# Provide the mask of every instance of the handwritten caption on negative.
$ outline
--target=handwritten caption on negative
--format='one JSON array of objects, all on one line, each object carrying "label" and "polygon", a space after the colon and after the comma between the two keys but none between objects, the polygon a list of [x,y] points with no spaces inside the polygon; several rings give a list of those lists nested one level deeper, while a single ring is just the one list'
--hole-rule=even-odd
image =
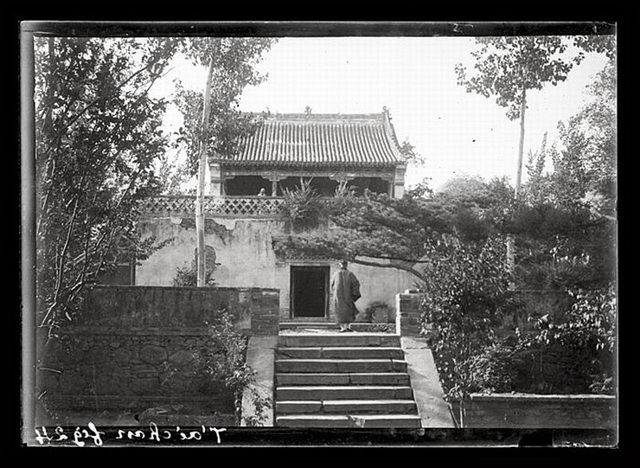
[{"label": "handwritten caption on negative", "polygon": [[[182,429],[178,425],[173,428],[161,428],[152,422],[148,428],[138,428],[118,429],[110,433],[108,437],[118,441],[152,442],[157,443],[176,441],[182,442],[195,441],[201,441],[208,435],[215,434],[215,439],[218,445],[222,442],[220,434],[226,430],[225,428],[207,427],[203,425],[196,429],[192,428]],[[67,429],[60,426],[48,430],[43,425],[35,429],[35,440],[41,445],[50,445],[54,444],[67,445],[72,444],[79,447],[90,446],[102,446],[107,438],[107,433],[98,429],[93,422],[89,422],[86,427],[77,427],[73,430]]]}]

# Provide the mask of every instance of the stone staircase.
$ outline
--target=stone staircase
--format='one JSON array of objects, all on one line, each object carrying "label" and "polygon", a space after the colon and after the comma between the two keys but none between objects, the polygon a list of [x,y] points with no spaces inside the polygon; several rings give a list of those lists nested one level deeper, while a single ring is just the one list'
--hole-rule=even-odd
[{"label": "stone staircase", "polygon": [[399,336],[395,334],[362,332],[338,333],[330,328],[319,332],[291,331],[281,331],[275,357],[275,425],[281,427],[353,427],[376,428],[420,428],[421,424],[411,386],[407,367]]}]

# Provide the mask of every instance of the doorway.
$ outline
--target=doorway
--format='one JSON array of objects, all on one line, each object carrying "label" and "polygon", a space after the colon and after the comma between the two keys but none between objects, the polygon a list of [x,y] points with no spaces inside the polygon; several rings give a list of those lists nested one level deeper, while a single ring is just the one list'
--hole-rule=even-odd
[{"label": "doorway", "polygon": [[291,312],[292,318],[325,318],[328,314],[329,277],[330,271],[330,266],[291,266]]}]

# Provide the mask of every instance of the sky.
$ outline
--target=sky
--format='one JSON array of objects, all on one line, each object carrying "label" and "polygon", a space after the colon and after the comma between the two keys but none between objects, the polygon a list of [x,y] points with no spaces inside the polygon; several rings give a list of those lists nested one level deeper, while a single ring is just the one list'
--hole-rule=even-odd
[{"label": "sky", "polygon": [[[408,188],[429,177],[429,187],[436,189],[455,176],[507,177],[514,184],[519,140],[519,121],[510,121],[506,116],[506,109],[497,105],[493,99],[466,92],[457,82],[454,68],[457,62],[472,70],[474,63],[470,53],[475,47],[475,39],[468,37],[326,37],[300,38],[286,37],[279,40],[263,57],[257,69],[269,76],[261,85],[245,88],[240,101],[240,109],[247,112],[302,113],[308,105],[314,113],[379,113],[387,106],[399,143],[408,140],[426,161],[422,167],[408,167],[406,183]],[[567,80],[555,86],[548,84],[540,91],[528,92],[528,106],[526,114],[525,154],[540,147],[544,134],[548,132],[548,145],[554,141],[558,122],[567,120],[585,104],[585,88],[605,64],[605,57],[594,53],[572,70]],[[172,93],[172,79],[179,77],[187,88],[200,89],[205,85],[206,69],[195,69],[185,62],[176,62],[175,67],[164,82],[162,93]],[[171,112],[168,117],[169,125],[180,125],[175,114]]]}]

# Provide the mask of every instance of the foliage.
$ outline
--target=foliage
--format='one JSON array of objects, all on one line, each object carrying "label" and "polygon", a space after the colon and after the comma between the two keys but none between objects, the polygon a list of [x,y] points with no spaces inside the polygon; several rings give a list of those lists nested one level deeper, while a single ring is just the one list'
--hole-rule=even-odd
[{"label": "foliage", "polygon": [[436,195],[436,199],[441,201],[447,212],[447,221],[453,228],[453,233],[463,240],[479,241],[503,231],[512,213],[514,204],[514,191],[505,178],[494,178],[487,183],[480,177],[473,177],[464,176],[455,177],[444,184]]},{"label": "foliage", "polygon": [[614,353],[616,340],[616,297],[613,288],[605,290],[594,290],[571,293],[575,300],[569,311],[565,315],[562,321],[554,320],[554,316],[548,315],[542,316],[536,320],[539,331],[532,339],[537,342],[547,344],[555,342],[565,346],[596,351],[604,350],[610,353]]},{"label": "foliage", "polygon": [[[176,268],[176,274],[173,279],[173,286],[180,287],[197,286],[197,268],[195,260],[188,266]],[[210,287],[216,285],[215,280],[211,277],[213,276],[214,268],[210,268],[208,263],[205,275],[205,285]]]},{"label": "foliage", "polygon": [[39,325],[46,328],[51,336],[63,321],[72,319],[77,310],[85,285],[97,282],[100,275],[114,269],[119,259],[144,258],[152,249],[152,240],[141,242],[135,228],[137,201],[158,189],[158,183],[151,164],[164,150],[167,143],[161,128],[166,101],[150,97],[149,90],[162,75],[174,50],[174,42],[162,39],[112,38],[51,38],[35,39],[35,137],[37,321]]},{"label": "foliage", "polygon": [[511,36],[507,37],[479,37],[475,39],[480,48],[470,53],[476,61],[475,67],[476,73],[468,78],[466,68],[459,64],[455,67],[459,84],[465,87],[468,92],[474,92],[486,97],[494,96],[498,105],[507,108],[507,116],[511,121],[520,118],[521,107],[526,100],[525,90],[535,89],[539,90],[547,83],[555,84],[565,80],[573,66],[581,62],[583,55],[578,54],[570,58],[564,56],[568,46],[567,42],[557,36]]},{"label": "foliage", "polygon": [[184,122],[178,133],[175,145],[179,148],[186,150],[189,172],[192,176],[197,173],[200,144],[204,137],[211,153],[220,158],[228,157],[238,152],[243,136],[255,130],[261,120],[260,115],[242,114],[239,110],[239,99],[245,86],[254,86],[262,82],[266,77],[257,72],[257,66],[261,57],[276,41],[271,38],[190,38],[182,40],[180,49],[196,66],[212,66],[213,78],[211,92],[211,109],[204,136],[202,127],[203,101],[203,93],[185,89],[179,82],[176,94],[176,103],[182,114]]},{"label": "foliage", "polygon": [[[235,328],[232,314],[225,310],[221,310],[215,322],[209,325],[208,334],[216,345],[194,350],[195,360],[199,372],[207,376],[211,382],[221,384],[234,395],[237,418],[241,417],[243,394],[255,381],[255,371],[246,364],[246,355],[247,339]],[[258,425],[264,417],[264,411],[268,409],[270,405],[269,401],[258,395],[254,390],[252,394],[253,402],[257,415],[252,417],[244,416],[247,425]]]},{"label": "foliage", "polygon": [[509,309],[509,277],[504,267],[504,239],[492,238],[477,245],[460,242],[456,239],[449,239],[443,242],[431,256],[432,262],[425,267],[426,293],[422,306],[422,318],[424,325],[429,324],[432,329],[427,338],[436,358],[441,377],[447,382],[446,395],[449,400],[462,400],[466,398],[475,381],[474,363],[496,342],[495,328],[501,323],[502,315]]},{"label": "foliage", "polygon": [[323,206],[321,198],[311,186],[311,179],[306,179],[300,178],[300,186],[293,190],[285,188],[283,200],[279,213],[280,217],[285,223],[288,226],[296,231],[314,228],[318,227],[323,211]]},{"label": "foliage", "polygon": [[[516,234],[523,251],[520,260],[522,273],[536,272],[537,277],[546,268],[549,273],[545,283],[555,283],[558,287],[599,289],[605,287],[615,279],[616,199],[616,82],[613,63],[609,63],[589,88],[591,99],[566,125],[561,125],[560,142],[548,149],[545,139],[539,151],[531,154],[528,166],[529,179],[523,190],[523,204],[518,206],[511,228]],[[563,272],[576,274],[576,280],[557,281],[558,275],[563,276]],[[552,172],[544,171],[547,162],[552,162]],[[540,285],[540,280],[534,280],[533,284]]]},{"label": "foliage", "polygon": [[560,140],[561,144],[559,148],[553,148],[550,155],[553,163],[552,188],[551,193],[559,205],[570,206],[578,202],[589,208],[595,216],[615,216],[617,125],[617,86],[616,71],[613,63],[609,63],[598,75],[596,81],[588,88],[591,99],[582,109],[565,124],[559,123]]},{"label": "foliage", "polygon": [[509,340],[500,340],[500,339],[486,348],[480,353],[472,357],[470,365],[470,380],[469,392],[492,393],[507,393],[515,391],[514,373],[513,366],[513,359],[517,349]]},{"label": "foliage", "polygon": [[376,317],[376,311],[382,314],[383,323],[386,323],[388,320],[388,311],[389,307],[386,302],[380,301],[374,301],[368,305],[364,312],[363,317],[364,321],[370,323],[375,321]]},{"label": "foliage", "polygon": [[157,164],[157,176],[159,180],[160,190],[163,195],[186,195],[188,194],[195,195],[195,186],[188,185],[192,178],[190,172],[189,165],[184,163],[180,157],[180,153],[172,154],[168,152],[159,157]]},{"label": "foliage", "polygon": [[421,154],[417,152],[415,146],[410,143],[408,139],[405,139],[400,146],[400,153],[405,157],[405,161],[409,164],[415,166],[424,166],[425,162],[425,158]]},{"label": "foliage", "polygon": [[[366,265],[398,269],[411,273],[420,282],[424,281],[421,265],[428,262],[429,246],[440,241],[444,234],[456,236],[464,241],[480,242],[497,233],[504,217],[512,191],[503,180],[496,179],[488,183],[478,182],[484,187],[481,194],[466,189],[466,183],[459,191],[447,190],[433,195],[426,184],[406,193],[404,197],[399,199],[366,191],[364,196],[356,196],[345,188],[338,190],[335,197],[321,200],[324,208],[312,211],[329,221],[330,229],[321,231],[298,233],[275,239],[274,248],[279,255],[303,255],[324,258],[346,258],[353,262]],[[304,199],[299,204],[306,207]]]}]

